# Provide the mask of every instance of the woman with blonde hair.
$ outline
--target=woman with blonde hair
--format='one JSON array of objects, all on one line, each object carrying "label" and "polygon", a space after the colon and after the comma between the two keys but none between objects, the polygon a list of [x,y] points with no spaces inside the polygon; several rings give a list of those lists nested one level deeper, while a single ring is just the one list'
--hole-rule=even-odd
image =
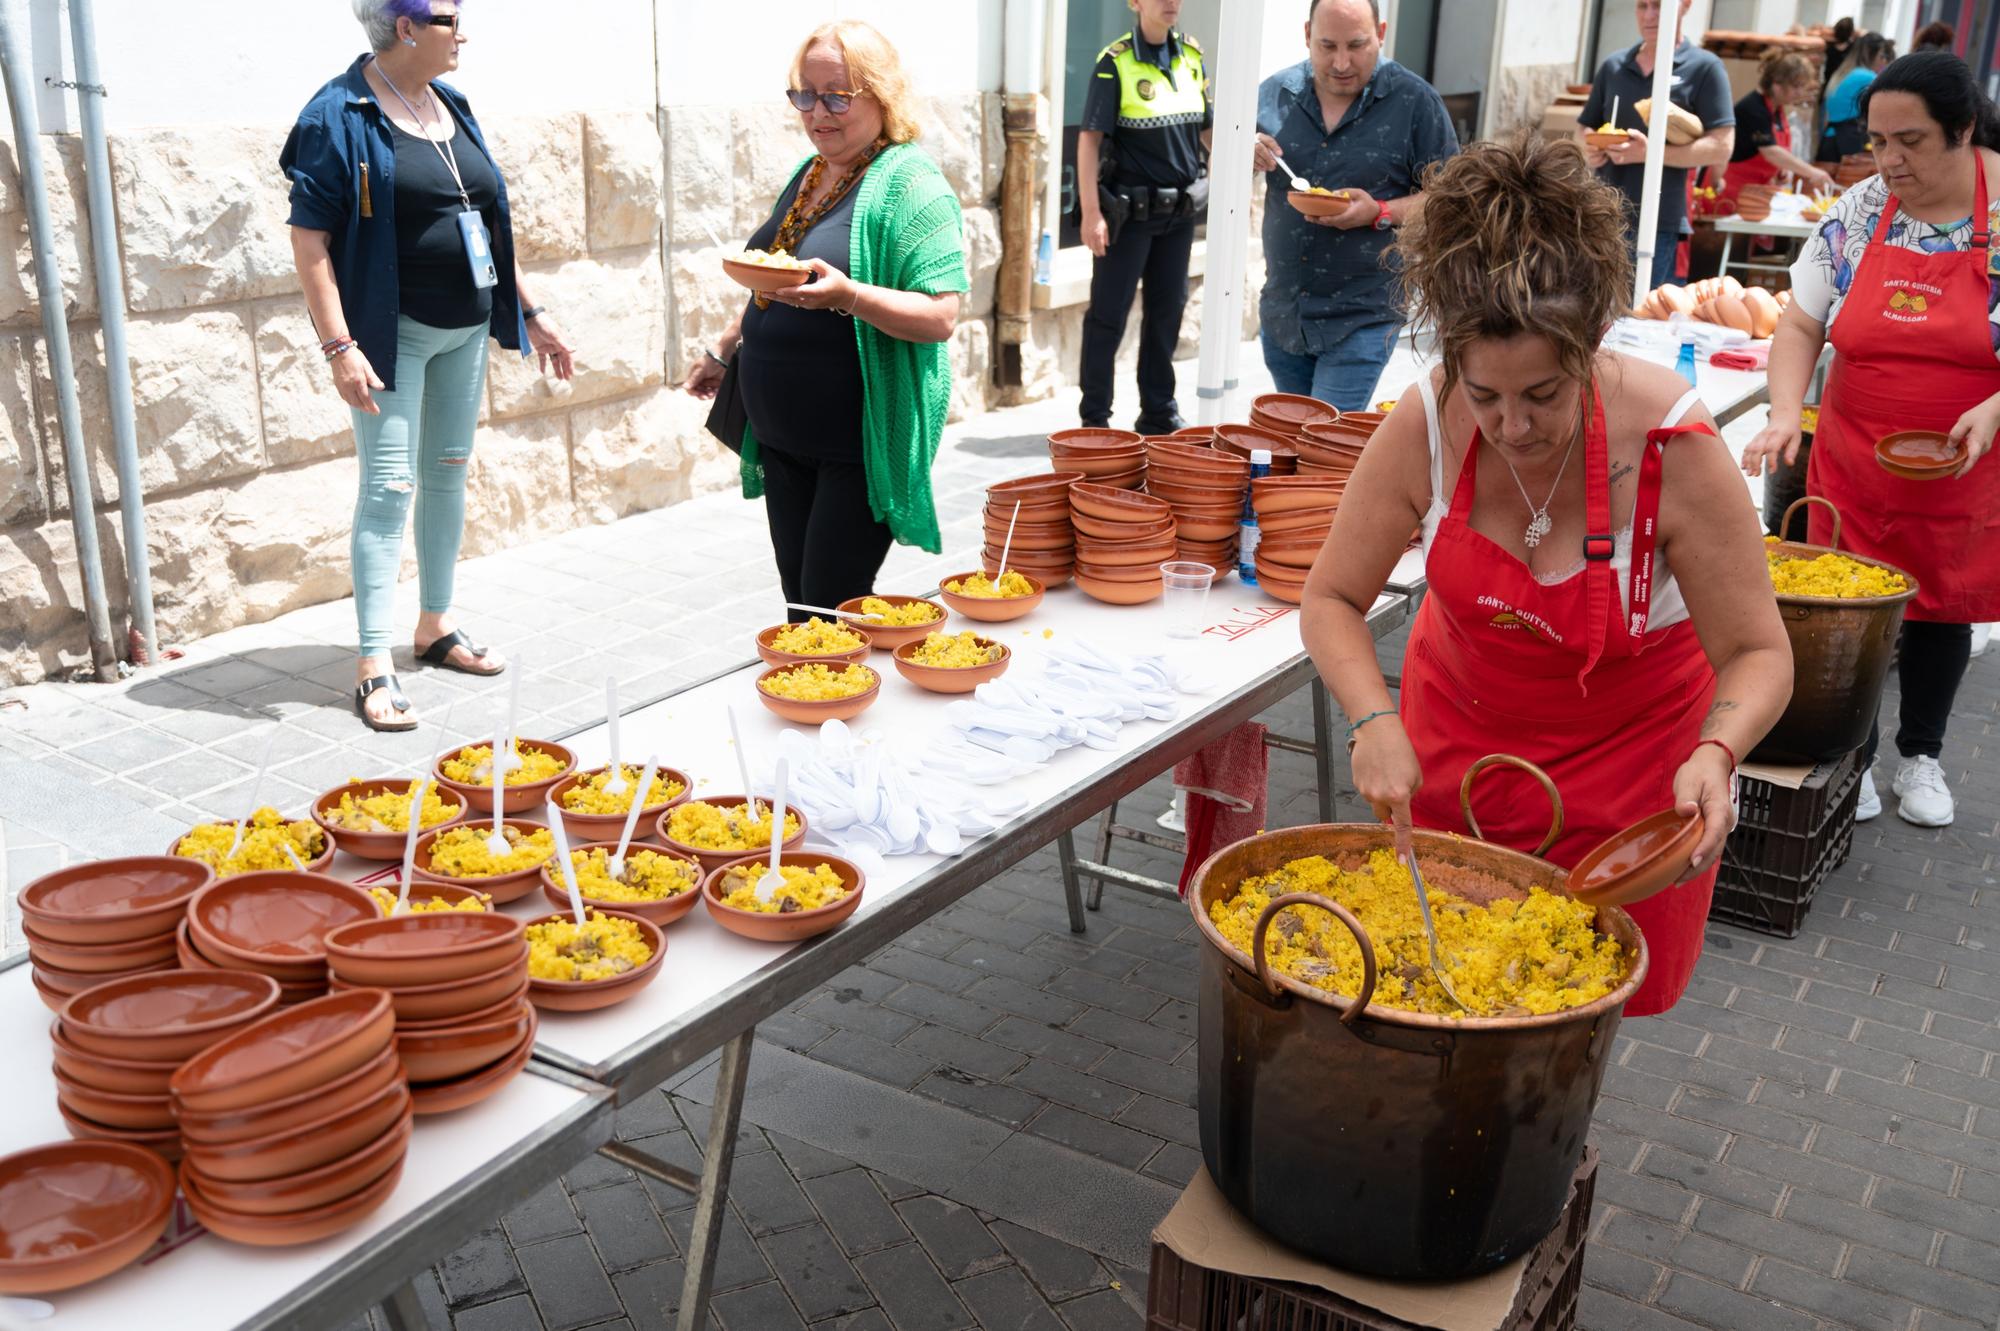
[{"label": "woman with blonde hair", "polygon": [[[1696,962],[1722,844],[1730,828],[1733,769],[1781,713],[1791,691],[1791,654],[1768,579],[1755,512],[1706,409],[1672,370],[1603,348],[1601,338],[1632,292],[1622,195],[1595,177],[1575,143],[1474,144],[1425,176],[1425,204],[1396,242],[1414,324],[1434,327],[1443,364],[1406,393],[1368,444],[1307,583],[1301,630],[1321,673],[1350,719],[1355,787],[1404,837],[1410,825],[1468,833],[1456,796],[1462,775],[1482,756],[1503,750],[1538,764],[1554,780],[1568,819],[1547,857],[1567,868],[1609,834],[1669,807],[1704,821],[1690,880],[1630,908],[1648,940],[1651,968],[1626,1011],[1640,1016],[1668,1009],[1684,991]],[[1405,653],[1400,713],[1389,694],[1364,617],[1416,528],[1421,530],[1428,587]],[[1504,768],[1474,792],[1487,839],[1532,852],[1549,817],[1540,794]]]},{"label": "woman with blonde hair", "polygon": [[1733,203],[1748,185],[1777,183],[1782,176],[1791,176],[1816,193],[1826,193],[1834,187],[1831,175],[1795,153],[1789,109],[1811,103],[1817,95],[1817,75],[1811,60],[1804,54],[1773,46],[1760,59],[1758,87],[1735,103],[1736,138],[1720,197]]},{"label": "woman with blonde hair", "polygon": [[929,472],[945,424],[952,382],[945,347],[968,287],[959,202],[935,161],[918,146],[915,99],[896,50],[874,27],[848,19],[824,25],[809,35],[794,57],[787,94],[815,151],[800,166],[748,248],[787,252],[811,268],[812,281],[751,300],[690,377],[688,390],[701,398],[723,394],[709,427],[740,453],[743,495],[763,498],[786,601],[827,607],[869,592],[892,542],[942,549]]}]

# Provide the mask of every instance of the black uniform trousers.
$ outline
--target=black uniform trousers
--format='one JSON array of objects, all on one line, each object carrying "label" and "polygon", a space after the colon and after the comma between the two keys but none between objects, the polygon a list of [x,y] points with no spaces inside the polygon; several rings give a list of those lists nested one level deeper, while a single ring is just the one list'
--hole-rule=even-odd
[{"label": "black uniform trousers", "polygon": [[1188,297],[1188,275],[1197,220],[1192,216],[1128,222],[1104,254],[1094,260],[1090,299],[1082,330],[1080,419],[1087,425],[1109,424],[1114,396],[1114,365],[1133,301],[1142,280],[1144,291],[1137,366],[1141,424],[1165,426],[1178,416],[1173,358]]}]

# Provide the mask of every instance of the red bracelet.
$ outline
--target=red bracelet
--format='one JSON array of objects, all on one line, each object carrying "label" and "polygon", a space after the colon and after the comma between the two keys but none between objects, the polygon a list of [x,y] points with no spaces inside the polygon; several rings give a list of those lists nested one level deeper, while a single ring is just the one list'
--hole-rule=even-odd
[{"label": "red bracelet", "polygon": [[1722,750],[1729,759],[1731,770],[1733,774],[1740,767],[1734,751],[1724,741],[1714,738],[1706,738],[1698,741],[1696,749],[1705,745],[1714,745]]}]

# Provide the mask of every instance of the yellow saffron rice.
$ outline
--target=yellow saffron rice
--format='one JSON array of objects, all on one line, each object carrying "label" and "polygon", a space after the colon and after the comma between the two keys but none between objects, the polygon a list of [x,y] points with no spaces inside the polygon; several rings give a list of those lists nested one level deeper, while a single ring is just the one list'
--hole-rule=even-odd
[{"label": "yellow saffron rice", "polygon": [[285,850],[288,845],[299,861],[309,864],[326,850],[325,833],[315,824],[306,820],[288,821],[272,807],[259,807],[245,823],[234,855],[228,853],[238,833],[234,822],[206,823],[195,826],[176,843],[174,854],[207,862],[220,879],[251,871],[293,871],[299,866]]},{"label": "yellow saffron rice", "polygon": [[512,849],[504,856],[495,856],[485,844],[491,829],[490,821],[453,827],[442,833],[432,845],[430,871],[440,876],[459,878],[481,878],[497,876],[535,867],[546,861],[554,850],[553,835],[546,827],[525,835],[512,825],[503,824],[501,831]]},{"label": "yellow saffron rice", "polygon": [[[553,754],[517,740],[510,741],[511,749],[522,765],[506,772],[503,784],[510,786],[530,784],[549,780],[561,774],[568,765]],[[477,745],[468,747],[442,762],[442,771],[447,778],[465,784],[491,784],[492,745]]]},{"label": "yellow saffron rice", "polygon": [[1900,575],[1831,551],[1808,560],[1780,552],[1777,538],[1766,536],[1767,559],[1774,590],[1781,595],[1837,599],[1866,598],[1897,594],[1907,589],[1907,581]]},{"label": "yellow saffron rice", "polygon": [[806,663],[779,672],[759,681],[759,688],[772,695],[802,702],[828,701],[854,697],[864,693],[876,686],[878,678],[872,670],[859,665],[851,665],[837,671],[821,663]]},{"label": "yellow saffron rice", "polygon": [[[360,798],[351,792],[343,793],[339,802],[324,813],[326,821],[347,830],[366,833],[407,832],[409,804],[418,783],[412,782],[399,791],[391,790]],[[426,829],[448,822],[462,811],[462,804],[443,799],[435,782],[427,781],[419,818],[420,827]],[[359,779],[350,777],[350,784],[359,784]]]},{"label": "yellow saffron rice", "polygon": [[741,910],[760,913],[791,913],[825,906],[846,896],[848,891],[839,873],[829,864],[822,863],[809,868],[785,864],[779,869],[785,880],[784,886],[776,891],[770,901],[759,900],[755,885],[767,869],[766,865],[741,865],[730,868],[722,877],[719,888],[724,904]]},{"label": "yellow saffron rice", "polygon": [[581,928],[569,917],[528,926],[525,933],[529,946],[529,975],[534,979],[568,982],[606,980],[637,968],[649,960],[653,953],[644,934],[635,922],[589,911],[586,924]]},{"label": "yellow saffron rice", "polygon": [[[1430,895],[1442,954],[1456,962],[1448,975],[1456,991],[1483,1016],[1545,1014],[1590,1003],[1618,987],[1629,964],[1619,943],[1594,931],[1594,908],[1536,886],[1524,902],[1504,897],[1482,907],[1432,885]],[[1357,915],[1373,941],[1380,970],[1372,1004],[1437,1015],[1466,1015],[1445,996],[1432,972],[1417,898],[1407,871],[1387,849],[1373,852],[1364,868],[1348,872],[1320,855],[1298,859],[1269,874],[1244,880],[1234,895],[1211,904],[1210,918],[1226,939],[1248,956],[1256,919],[1270,900],[1287,892],[1314,892],[1345,905]],[[1359,947],[1347,929],[1326,910],[1293,905],[1280,912],[1266,934],[1266,953],[1274,967],[1317,988],[1352,998],[1363,976]]]},{"label": "yellow saffron rice", "polygon": [[[772,813],[766,802],[758,801],[754,814],[744,805],[720,806],[701,801],[691,801],[675,808],[669,816],[666,834],[675,843],[710,851],[735,850],[746,851],[770,845]],[[785,819],[784,840],[800,832],[798,817],[788,810]]]},{"label": "yellow saffron rice", "polygon": [[769,251],[758,249],[746,249],[735,257],[737,262],[770,268],[790,270],[801,269],[807,266],[802,261],[783,251]]},{"label": "yellow saffron rice", "polygon": [[1010,599],[1034,594],[1034,586],[1025,576],[1014,570],[1008,570],[996,582],[983,572],[976,572],[965,578],[946,583],[944,589],[955,594],[981,599]]},{"label": "yellow saffron rice", "polygon": [[969,668],[991,664],[1003,658],[1004,650],[997,645],[982,639],[970,631],[954,634],[934,630],[907,654],[907,659],[917,665],[945,668]]},{"label": "yellow saffron rice", "polygon": [[861,601],[860,614],[865,624],[892,627],[911,627],[931,622],[941,617],[941,609],[927,602],[917,600],[896,605],[878,597],[867,597]]},{"label": "yellow saffron rice", "polygon": [[[641,774],[638,767],[620,764],[619,769],[625,780],[625,789],[615,794],[607,790],[611,775],[609,769],[580,776],[576,784],[563,792],[559,802],[570,812],[593,815],[628,814]],[[655,770],[642,808],[661,806],[682,793],[685,788],[681,782]]]},{"label": "yellow saffron rice", "polygon": [[[408,913],[452,911],[478,912],[486,910],[491,900],[483,894],[459,899],[450,899],[440,896],[424,895],[421,884],[413,883],[410,897],[404,908]],[[391,913],[398,896],[397,888],[377,886],[366,889],[377,902],[385,916]]]},{"label": "yellow saffron rice", "polygon": [[802,623],[785,626],[773,635],[772,646],[776,651],[799,656],[833,656],[855,651],[868,645],[867,640],[857,631],[841,622],[830,623],[814,616]]},{"label": "yellow saffron rice", "polygon": [[646,849],[627,848],[623,879],[614,879],[609,872],[610,851],[600,848],[571,851],[571,860],[580,894],[594,900],[614,902],[644,902],[659,901],[680,895],[697,887],[700,880],[699,867],[681,858]]}]

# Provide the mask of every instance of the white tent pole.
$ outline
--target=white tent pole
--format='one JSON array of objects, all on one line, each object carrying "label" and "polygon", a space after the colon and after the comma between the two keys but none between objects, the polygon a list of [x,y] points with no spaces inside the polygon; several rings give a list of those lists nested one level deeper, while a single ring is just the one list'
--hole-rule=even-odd
[{"label": "white tent pole", "polygon": [[1673,53],[1678,37],[1675,0],[1664,0],[1656,41],[1651,93],[1651,112],[1646,130],[1647,144],[1636,245],[1633,306],[1637,306],[1651,289],[1650,277],[1657,239],[1667,126],[1669,118]]},{"label": "white tent pole", "polygon": [[1215,109],[1199,357],[1197,421],[1206,425],[1222,420],[1231,344],[1240,338],[1249,234],[1249,208],[1253,179],[1256,92],[1264,5],[1248,2],[1222,5],[1220,40],[1211,82],[1220,94]]}]

